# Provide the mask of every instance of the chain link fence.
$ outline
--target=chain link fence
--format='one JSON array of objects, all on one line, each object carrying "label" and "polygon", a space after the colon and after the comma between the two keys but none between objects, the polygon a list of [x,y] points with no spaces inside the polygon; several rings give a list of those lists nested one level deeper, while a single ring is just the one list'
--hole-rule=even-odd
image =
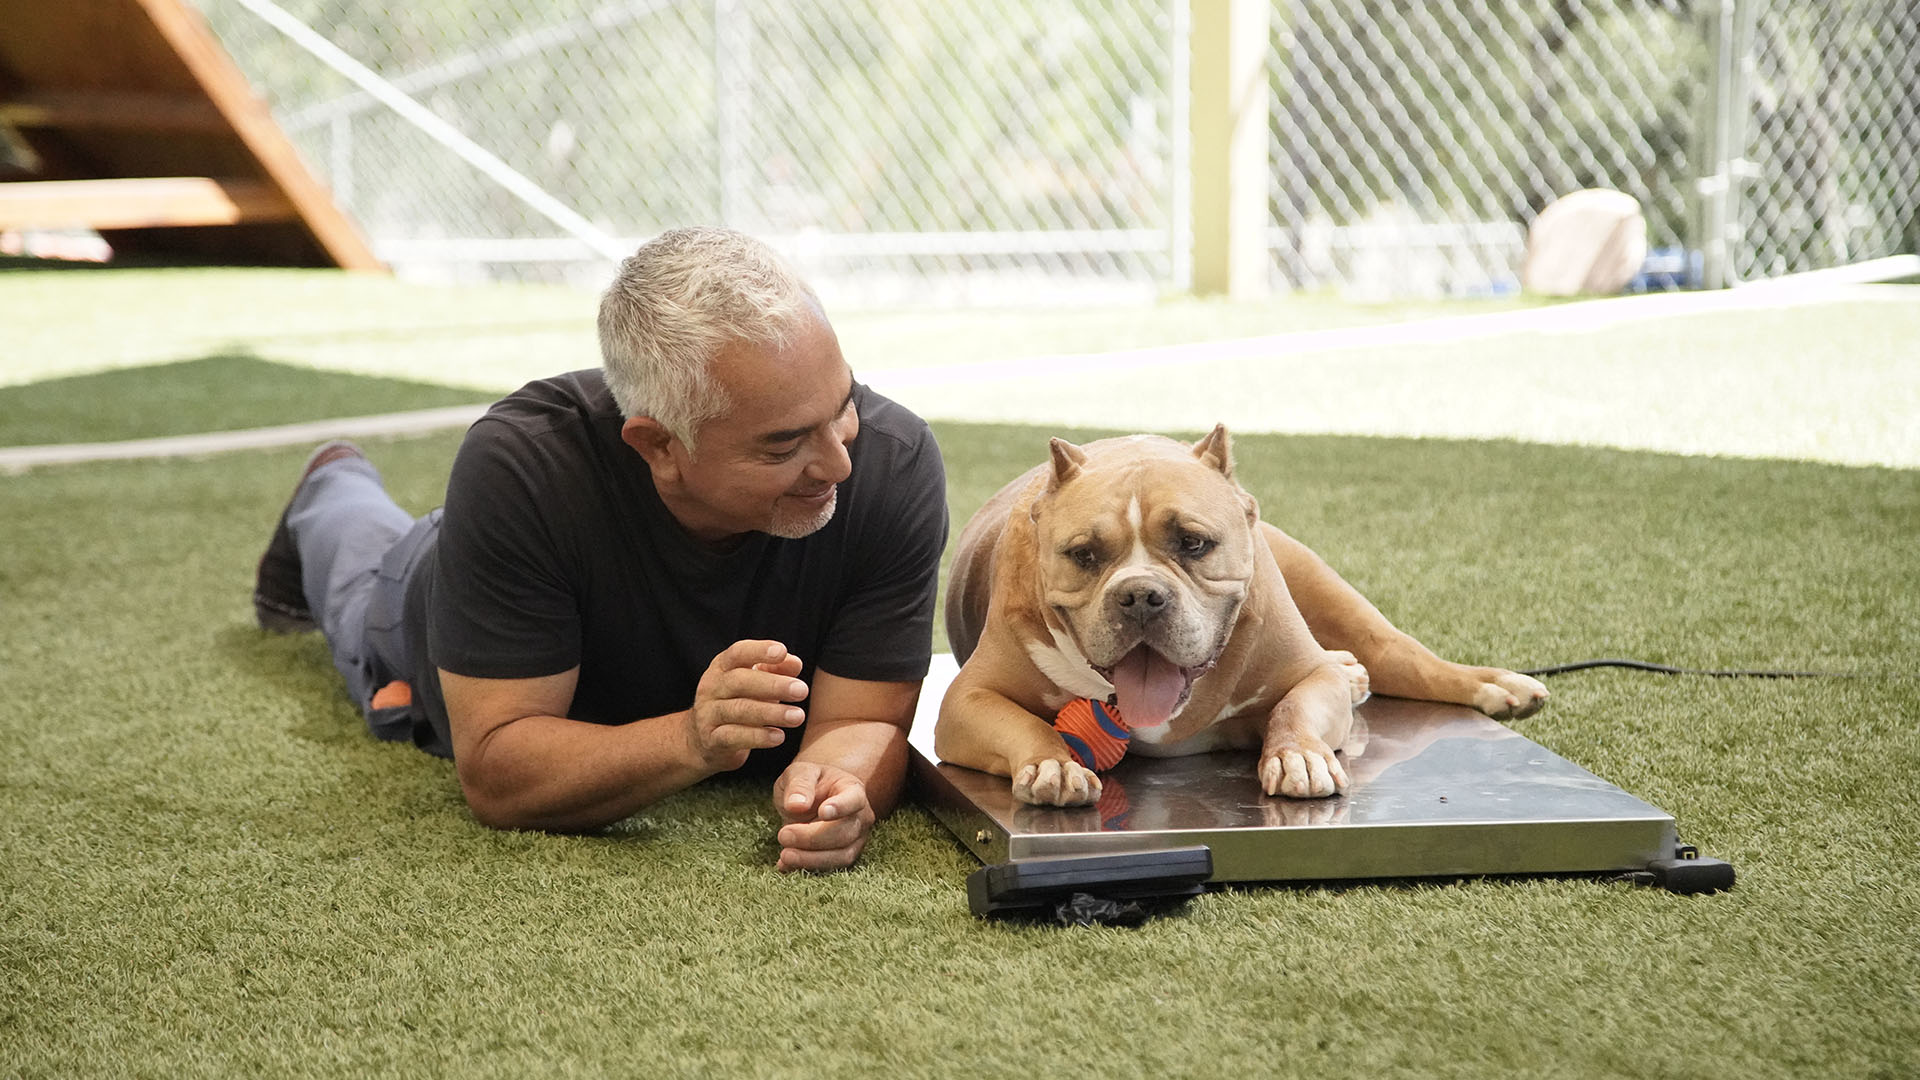
[{"label": "chain link fence", "polygon": [[1557,196],[1592,186],[1621,189],[1640,201],[1653,247],[1679,246],[1686,236],[1692,179],[1702,174],[1690,137],[1705,87],[1708,53],[1698,20],[1676,3],[1387,3],[1370,0],[1299,0],[1286,4],[1268,63],[1272,73],[1274,262],[1281,279],[1297,286],[1344,285],[1375,297],[1515,291],[1528,221]]},{"label": "chain link fence", "polygon": [[1741,159],[1732,164],[1739,195],[1732,223],[1734,273],[1740,278],[1767,277],[1900,252],[1920,252],[1920,5],[1912,1],[1796,3],[1780,1],[1743,32],[1746,130]]},{"label": "chain link fence", "polygon": [[[395,270],[419,278],[604,281],[609,255],[677,223],[722,222],[761,235],[788,252],[836,304],[1059,302],[1151,297],[1191,285],[1188,0],[284,0],[195,0],[303,152]],[[1276,0],[1268,59],[1271,282],[1281,289],[1335,288],[1375,298],[1496,294],[1515,289],[1527,224],[1552,198],[1583,187],[1615,187],[1640,199],[1666,284],[1698,283],[1703,262],[1731,280],[1821,267],[1920,248],[1920,9],[1910,0],[1574,0],[1396,3],[1379,0]]]}]

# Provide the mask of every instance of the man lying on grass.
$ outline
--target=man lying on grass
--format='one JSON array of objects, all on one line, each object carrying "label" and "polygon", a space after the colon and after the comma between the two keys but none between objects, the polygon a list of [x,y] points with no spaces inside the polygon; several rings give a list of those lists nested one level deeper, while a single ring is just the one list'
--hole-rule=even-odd
[{"label": "man lying on grass", "polygon": [[773,775],[781,870],[842,868],[858,858],[875,820],[896,805],[907,769],[906,735],[929,659],[938,567],[947,532],[943,462],[924,421],[854,381],[816,296],[766,247],[730,230],[688,229],[667,232],[624,261],[598,313],[603,367],[532,383],[500,401],[470,429],[454,463],[444,506],[416,521],[388,497],[372,464],[348,442],[316,449],[260,563],[254,605],[262,627],[283,632],[319,628],[374,733],[450,757],[475,818],[492,827],[579,831],[606,825],[716,773],[746,768]]}]

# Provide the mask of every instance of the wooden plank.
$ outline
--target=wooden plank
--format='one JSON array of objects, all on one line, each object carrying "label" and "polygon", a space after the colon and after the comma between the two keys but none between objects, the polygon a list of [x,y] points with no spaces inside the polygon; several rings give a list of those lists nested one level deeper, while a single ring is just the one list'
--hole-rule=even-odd
[{"label": "wooden plank", "polygon": [[155,178],[21,182],[0,185],[0,229],[43,228],[91,228],[96,230],[289,222],[298,220],[297,208],[270,183],[245,180],[219,180],[201,177]]},{"label": "wooden plank", "polygon": [[48,128],[132,131],[219,132],[226,130],[226,122],[217,108],[200,95],[96,91],[29,90],[12,94],[0,101],[0,120],[17,128]]},{"label": "wooden plank", "polygon": [[268,110],[197,13],[178,0],[136,0],[139,5],[218,110],[226,117],[234,132],[296,209],[299,218],[336,265],[346,269],[383,270],[360,234],[305,165]]},{"label": "wooden plank", "polygon": [[[356,269],[380,269],[365,240],[300,158],[298,152],[188,0],[0,0],[0,114],[37,158],[37,170],[23,181],[13,169],[0,177],[6,188],[33,182],[155,178],[154,184],[135,188],[117,206],[74,188],[54,199],[46,189],[10,192],[10,215],[61,213],[93,221],[120,255],[259,265],[333,265]],[[224,181],[210,193],[203,178],[211,175]],[[187,177],[189,188],[166,186]]]},{"label": "wooden plank", "polygon": [[185,66],[172,57],[131,0],[0,0],[0,67],[9,77],[5,82],[21,88],[71,90],[136,90],[172,93],[199,92]]}]

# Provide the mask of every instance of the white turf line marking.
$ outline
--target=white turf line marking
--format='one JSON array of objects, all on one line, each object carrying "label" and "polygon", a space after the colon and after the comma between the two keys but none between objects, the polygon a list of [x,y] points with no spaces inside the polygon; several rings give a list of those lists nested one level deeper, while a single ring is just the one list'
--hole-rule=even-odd
[{"label": "white turf line marking", "polygon": [[[1229,341],[874,372],[862,379],[889,397],[918,388],[1018,376],[1039,376],[1197,364],[1219,360],[1273,358],[1319,352],[1461,342],[1516,333],[1575,334],[1635,322],[1707,312],[1771,309],[1878,295],[1870,283],[1920,275],[1920,255],[1904,255],[1748,284],[1717,292],[1662,293],[1597,299],[1528,310],[1426,319],[1379,326],[1300,332]],[[36,467],[110,460],[198,457],[239,450],[313,445],[331,438],[406,436],[468,426],[485,411],[486,405],[469,405],[197,435],[109,442],[0,448],[0,473],[19,474]]]},{"label": "white turf line marking", "polygon": [[310,446],[335,438],[406,436],[468,426],[487,410],[485,403],[380,415],[315,421],[272,427],[182,436],[82,444],[54,444],[0,449],[0,473],[18,474],[39,466],[73,464],[93,461],[199,457],[239,450]]}]

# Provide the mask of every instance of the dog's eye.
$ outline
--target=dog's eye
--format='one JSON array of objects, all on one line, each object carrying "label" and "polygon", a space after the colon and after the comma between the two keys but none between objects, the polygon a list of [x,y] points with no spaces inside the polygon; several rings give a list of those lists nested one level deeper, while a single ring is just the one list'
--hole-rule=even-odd
[{"label": "dog's eye", "polygon": [[1097,564],[1098,558],[1092,547],[1085,545],[1081,545],[1066,550],[1062,554],[1078,568],[1082,570],[1093,570]]},{"label": "dog's eye", "polygon": [[1179,540],[1180,553],[1186,558],[1200,558],[1207,554],[1216,546],[1216,542],[1209,538],[1196,534],[1189,533],[1181,536]]}]

